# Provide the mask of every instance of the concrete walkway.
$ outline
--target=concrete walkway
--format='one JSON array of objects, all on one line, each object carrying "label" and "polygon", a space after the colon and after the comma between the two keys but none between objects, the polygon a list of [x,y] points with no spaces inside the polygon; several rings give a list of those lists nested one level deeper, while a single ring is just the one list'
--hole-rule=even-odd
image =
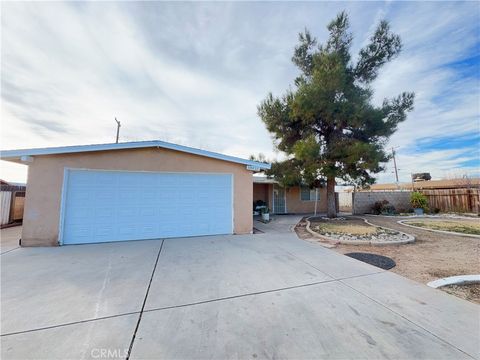
[{"label": "concrete walkway", "polygon": [[19,241],[21,237],[21,233],[22,227],[20,226],[15,226],[0,230],[0,254],[3,254],[15,249],[19,248]]},{"label": "concrete walkway", "polygon": [[239,358],[332,359],[386,358],[419,359],[470,359],[479,357],[478,339],[480,307],[397,275],[354,260],[312,243],[300,240],[289,230],[299,217],[278,217],[270,224],[254,223],[264,234],[237,236],[219,236],[43,248],[20,248],[1,255],[1,332],[2,358],[53,358],[210,359]]}]

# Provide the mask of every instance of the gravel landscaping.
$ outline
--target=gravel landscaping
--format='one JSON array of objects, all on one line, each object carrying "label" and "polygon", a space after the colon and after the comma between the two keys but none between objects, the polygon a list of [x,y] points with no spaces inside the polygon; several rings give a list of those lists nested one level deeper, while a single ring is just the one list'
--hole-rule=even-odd
[{"label": "gravel landscaping", "polygon": [[364,243],[377,243],[409,241],[410,237],[409,236],[401,232],[370,225],[360,218],[352,217],[345,217],[333,219],[329,219],[321,217],[309,218],[310,224],[310,229],[319,234],[333,240],[341,243],[358,242],[359,244]]}]

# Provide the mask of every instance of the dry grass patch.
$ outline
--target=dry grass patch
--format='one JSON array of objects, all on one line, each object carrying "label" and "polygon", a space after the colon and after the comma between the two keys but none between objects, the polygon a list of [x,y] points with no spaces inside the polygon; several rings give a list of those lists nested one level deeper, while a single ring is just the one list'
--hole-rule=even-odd
[{"label": "dry grass patch", "polygon": [[365,225],[344,223],[335,223],[322,223],[321,224],[315,223],[313,227],[314,231],[319,231],[323,233],[334,233],[356,235],[369,235],[377,233],[377,228],[366,224]]},{"label": "dry grass patch", "polygon": [[327,234],[354,235],[371,235],[377,233],[378,228],[370,225],[364,222],[363,219],[355,218],[350,218],[350,217],[339,219],[330,220],[317,217],[315,218],[310,218],[311,229],[321,234]]},{"label": "dry grass patch", "polygon": [[480,304],[480,284],[472,284],[468,285],[451,285],[440,287],[439,289],[448,293],[476,303]]},{"label": "dry grass patch", "polygon": [[466,234],[480,235],[480,222],[475,220],[453,219],[418,219],[414,220],[403,221],[406,224],[435,230],[448,231]]}]

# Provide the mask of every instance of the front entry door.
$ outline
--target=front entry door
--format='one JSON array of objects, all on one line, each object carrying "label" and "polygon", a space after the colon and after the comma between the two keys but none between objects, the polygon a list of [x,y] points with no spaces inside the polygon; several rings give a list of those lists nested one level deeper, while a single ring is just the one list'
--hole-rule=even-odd
[{"label": "front entry door", "polygon": [[275,185],[273,188],[273,213],[278,214],[282,214],[286,213],[286,203],[285,192],[285,188]]}]

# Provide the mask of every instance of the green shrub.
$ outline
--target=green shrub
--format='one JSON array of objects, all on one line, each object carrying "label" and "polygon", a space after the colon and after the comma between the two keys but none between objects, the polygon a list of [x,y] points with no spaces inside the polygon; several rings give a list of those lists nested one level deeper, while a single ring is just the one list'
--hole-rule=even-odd
[{"label": "green shrub", "polygon": [[258,206],[259,207],[266,206],[266,205],[265,201],[261,200],[256,200],[255,202],[254,200],[253,206],[253,210],[256,211]]},{"label": "green shrub", "polygon": [[410,202],[413,208],[421,208],[425,211],[428,211],[428,201],[426,196],[419,192],[412,192],[410,198]]},{"label": "green shrub", "polygon": [[393,215],[396,211],[394,206],[390,204],[387,200],[382,200],[384,201],[379,201],[375,202],[371,209],[371,213],[378,215],[380,214]]},{"label": "green shrub", "polygon": [[384,206],[382,208],[381,213],[387,215],[393,215],[397,212],[396,211],[395,207],[391,204],[387,203],[388,204],[384,204]]},{"label": "green shrub", "polygon": [[[382,208],[384,204],[384,202],[382,201],[378,201],[373,204],[371,211],[373,214],[377,215],[381,214]],[[385,199],[384,201],[386,201]]]}]

